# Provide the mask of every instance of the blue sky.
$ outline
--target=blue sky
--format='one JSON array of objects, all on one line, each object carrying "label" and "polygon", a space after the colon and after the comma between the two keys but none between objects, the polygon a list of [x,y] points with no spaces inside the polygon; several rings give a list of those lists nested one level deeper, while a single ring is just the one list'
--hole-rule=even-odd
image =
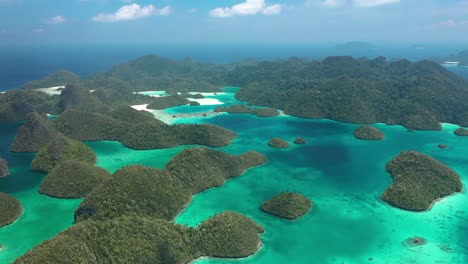
[{"label": "blue sky", "polygon": [[380,41],[426,43],[468,43],[468,0],[0,0],[0,44],[99,43],[290,43],[321,43],[355,41]]}]

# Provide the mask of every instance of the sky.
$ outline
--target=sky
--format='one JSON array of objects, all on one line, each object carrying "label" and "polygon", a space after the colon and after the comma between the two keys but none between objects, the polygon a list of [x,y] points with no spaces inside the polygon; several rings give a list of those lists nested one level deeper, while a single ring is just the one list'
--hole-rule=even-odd
[{"label": "sky", "polygon": [[352,41],[411,43],[468,43],[468,0],[0,0],[0,44],[95,44],[158,43],[167,44],[222,43],[336,43]]}]

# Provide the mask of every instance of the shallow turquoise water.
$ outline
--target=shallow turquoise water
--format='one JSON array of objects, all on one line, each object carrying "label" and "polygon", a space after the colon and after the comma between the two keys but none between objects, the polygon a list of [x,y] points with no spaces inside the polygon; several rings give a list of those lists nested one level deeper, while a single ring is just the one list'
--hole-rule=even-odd
[{"label": "shallow turquoise water", "polygon": [[[233,210],[246,214],[262,225],[266,231],[262,236],[263,245],[259,252],[250,258],[239,260],[200,260],[196,263],[422,263],[468,263],[468,197],[466,191],[439,201],[429,212],[413,213],[393,208],[381,202],[379,196],[391,182],[391,178],[385,171],[385,164],[402,150],[416,150],[428,154],[452,167],[462,176],[466,184],[468,176],[468,138],[457,137],[452,133],[456,126],[444,124],[444,130],[439,132],[409,132],[399,126],[376,125],[387,135],[383,141],[374,142],[360,141],[353,138],[352,132],[357,125],[347,124],[326,120],[307,120],[286,116],[261,118],[246,114],[236,115],[223,114],[213,117],[196,119],[195,122],[208,122],[234,130],[240,136],[229,146],[218,149],[229,153],[238,154],[250,150],[256,150],[266,155],[269,160],[267,164],[248,170],[242,176],[227,181],[225,185],[196,195],[191,203],[176,219],[177,223],[195,226],[210,216],[225,210]],[[1,125],[2,133],[9,135],[5,140],[2,136],[1,155],[6,155],[12,165],[12,177],[0,181],[0,190],[17,196],[25,207],[25,214],[13,225],[0,229],[0,244],[6,245],[0,252],[0,263],[10,262],[28,249],[71,225],[74,211],[80,200],[65,201],[46,197],[37,193],[37,186],[45,175],[32,173],[27,170],[32,154],[7,154],[8,146],[19,124]],[[98,164],[112,172],[121,167],[130,164],[141,164],[161,168],[182,149],[195,146],[187,146],[163,150],[137,151],[127,149],[117,142],[89,142],[98,155]],[[314,206],[310,213],[294,221],[282,220],[261,212],[258,208],[263,201],[280,192],[285,190],[301,192],[313,200]],[[278,136],[291,142],[297,136],[302,136],[309,142],[305,145],[295,146],[285,150],[274,149],[267,146],[268,139]],[[429,240],[425,246],[409,248],[402,243],[406,238],[420,236]],[[437,147],[440,142],[450,147],[444,150]],[[182,119],[177,122],[195,121]]]}]

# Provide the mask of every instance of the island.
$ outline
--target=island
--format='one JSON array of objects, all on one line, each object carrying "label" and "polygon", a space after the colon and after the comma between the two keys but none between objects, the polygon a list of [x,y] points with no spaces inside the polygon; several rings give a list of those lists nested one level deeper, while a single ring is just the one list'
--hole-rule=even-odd
[{"label": "island", "polygon": [[61,134],[57,134],[48,145],[42,148],[37,154],[34,158],[31,164],[31,169],[34,171],[49,172],[57,165],[68,160],[79,161],[85,162],[91,164],[96,164],[96,156],[92,149],[86,145],[80,142],[66,137]]},{"label": "island", "polygon": [[228,73],[226,79],[229,85],[241,87],[236,94],[237,99],[248,102],[248,104],[282,109],[286,114],[304,118],[326,118],[344,122],[365,124],[380,123],[395,124],[418,130],[441,130],[441,122],[457,124],[461,126],[468,126],[468,80],[457,76],[438,64],[430,61],[411,62],[407,60],[389,61],[382,57],[371,59],[357,59],[346,56],[334,56],[318,61],[308,59],[292,58],[285,60],[265,61],[257,64],[237,67]]},{"label": "island", "polygon": [[382,195],[382,199],[389,204],[398,208],[411,211],[424,211],[429,209],[437,200],[454,193],[461,192],[463,187],[460,177],[456,172],[442,163],[424,154],[413,151],[404,151],[394,158],[387,164],[386,169],[392,177],[393,183],[386,189]]},{"label": "island", "polygon": [[54,167],[42,182],[39,188],[39,192],[43,194],[58,198],[62,198],[69,199],[85,197],[93,188],[110,180],[111,176],[107,171],[86,162],[74,160],[67,160]]},{"label": "island", "polygon": [[309,211],[312,206],[312,203],[309,198],[299,194],[290,192],[284,192],[277,195],[264,202],[261,206],[261,210],[267,213],[286,219],[292,220],[297,218],[305,214]]},{"label": "island", "polygon": [[10,151],[15,152],[38,152],[42,148],[48,144],[56,134],[57,132],[53,122],[49,120],[45,114],[40,114],[36,112],[28,113],[26,120],[19,130],[10,148]]},{"label": "island", "polygon": [[254,254],[261,244],[259,234],[263,232],[263,228],[247,217],[234,212],[225,211],[208,219],[197,228],[193,228],[156,218],[135,216],[131,215],[122,216],[102,221],[86,221],[80,222],[51,239],[43,243],[15,261],[16,264],[29,263],[48,263],[52,264],[71,263],[88,263],[92,262],[101,263],[116,260],[120,263],[162,263],[166,264],[189,263],[194,260],[203,257],[241,258]]},{"label": "island", "polygon": [[284,139],[276,138],[272,138],[268,143],[269,146],[275,148],[287,148],[289,147],[289,143],[283,140]]},{"label": "island", "polygon": [[294,144],[298,145],[305,144],[307,143],[305,139],[301,137],[296,137],[294,140]]},{"label": "island", "polygon": [[468,66],[468,50],[464,50],[454,54],[452,54],[448,56],[433,59],[434,61],[443,65],[454,66]]},{"label": "island", "polygon": [[212,187],[222,186],[226,179],[236,177],[242,174],[246,169],[263,164],[267,161],[266,157],[258,152],[252,151],[236,156],[227,154],[223,152],[205,148],[193,148],[182,151],[175,157],[168,162],[164,170],[181,182],[183,187],[190,190],[192,195]]},{"label": "island", "polygon": [[147,106],[148,109],[161,110],[172,107],[190,104],[191,102],[181,95],[175,94],[174,95],[154,98],[152,102]]},{"label": "island", "polygon": [[380,140],[384,139],[384,134],[380,130],[376,128],[371,126],[365,125],[366,126],[361,126],[354,130],[353,134],[355,138],[362,140]]},{"label": "island", "polygon": [[468,129],[463,128],[459,128],[455,130],[454,133],[455,135],[460,136],[468,136]]},{"label": "island", "polygon": [[258,108],[250,107],[246,105],[232,105],[234,106],[227,107],[219,106],[221,107],[217,107],[212,111],[217,112],[226,112],[232,114],[250,114],[255,115],[259,117],[270,117],[277,116],[280,114],[278,110],[270,107]]},{"label": "island", "polygon": [[191,101],[189,105],[190,106],[200,106],[201,104],[199,102],[195,101]]},{"label": "island", "polygon": [[[237,136],[235,132],[223,128],[218,126],[206,124],[192,124],[168,125],[159,120],[154,118],[151,120],[146,121],[135,118],[133,122],[126,122],[129,120],[116,119],[106,114],[74,110],[65,111],[57,120],[56,125],[59,131],[70,137],[81,141],[86,140],[90,141],[103,140],[119,141],[124,145],[132,149],[158,149],[175,147],[181,145],[201,145],[215,147],[225,146],[230,144],[231,140]],[[132,109],[132,115],[140,115],[146,117],[146,114]]]},{"label": "island", "polygon": [[0,178],[2,177],[6,177],[10,175],[9,170],[8,164],[6,160],[4,158],[0,157]]},{"label": "island", "polygon": [[118,170],[113,174],[110,181],[105,184],[99,185],[90,192],[88,194],[75,213],[75,221],[79,222],[88,219],[99,220],[103,220],[112,218],[126,214],[130,214],[143,217],[148,216],[160,219],[170,220],[174,218],[181,209],[190,201],[191,193],[187,190],[182,188],[181,183],[166,173],[157,169],[146,167],[139,165],[131,165]]},{"label": "island", "polygon": [[13,223],[22,213],[23,210],[21,205],[19,201],[15,198],[5,193],[0,192],[0,228]]}]

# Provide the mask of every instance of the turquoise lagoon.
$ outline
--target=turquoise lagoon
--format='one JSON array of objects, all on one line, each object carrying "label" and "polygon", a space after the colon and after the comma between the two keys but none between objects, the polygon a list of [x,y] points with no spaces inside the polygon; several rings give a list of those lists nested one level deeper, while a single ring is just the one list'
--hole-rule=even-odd
[{"label": "turquoise lagoon", "polygon": [[[175,219],[176,223],[195,226],[209,217],[226,210],[233,210],[248,215],[264,227],[266,231],[262,236],[262,246],[258,253],[248,258],[239,260],[201,259],[195,263],[320,263],[346,264],[357,263],[468,263],[468,197],[466,190],[437,202],[431,210],[419,213],[409,212],[394,208],[382,202],[379,197],[385,188],[392,182],[385,170],[385,164],[402,150],[415,150],[428,154],[455,169],[463,178],[464,183],[468,182],[468,138],[458,137],[452,133],[458,126],[444,124],[441,132],[408,132],[404,127],[375,124],[387,135],[384,140],[375,142],[359,141],[352,136],[352,132],[358,125],[341,123],[329,120],[308,120],[283,115],[271,118],[261,118],[246,114],[235,115],[221,114],[215,116],[180,119],[176,123],[203,122],[219,125],[236,131],[238,136],[231,145],[218,149],[235,155],[250,150],[259,151],[268,157],[269,163],[248,170],[237,178],[228,180],[224,186],[197,194],[187,208]],[[25,208],[24,214],[17,222],[0,230],[0,263],[9,263],[29,249],[70,226],[73,221],[73,212],[81,200],[58,200],[38,194],[37,187],[44,175],[27,171],[33,154],[8,154],[8,148],[20,124],[4,124],[0,127],[2,132],[1,155],[6,156],[11,163],[12,175],[8,178],[0,180],[0,191],[7,192],[18,198]],[[112,172],[127,164],[141,164],[161,168],[181,150],[196,146],[187,146],[162,150],[137,151],[126,148],[117,142],[88,142],[98,155],[98,164]],[[307,196],[315,203],[310,213],[294,221],[283,220],[260,212],[259,205],[265,200],[282,191],[296,191]],[[288,149],[274,149],[267,146],[268,139],[278,136],[290,142],[298,135],[308,140],[306,145],[293,145]],[[166,110],[167,113],[194,113],[211,110],[217,105],[196,107],[178,107]],[[403,240],[416,236],[427,239],[427,244],[417,247],[408,247]],[[228,104],[236,103],[233,93],[215,95],[212,97]],[[438,149],[439,142],[448,145],[448,149]]]}]

